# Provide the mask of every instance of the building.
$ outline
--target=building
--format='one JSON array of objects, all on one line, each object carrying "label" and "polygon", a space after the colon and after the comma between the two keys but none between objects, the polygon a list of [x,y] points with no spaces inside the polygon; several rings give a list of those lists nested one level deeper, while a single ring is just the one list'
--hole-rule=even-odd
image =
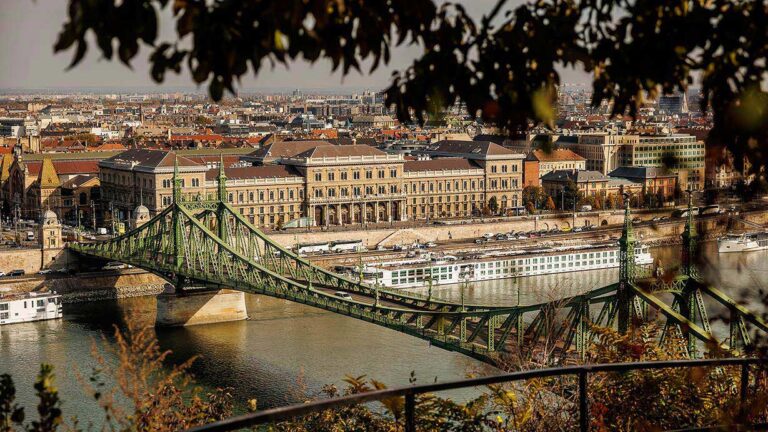
[{"label": "building", "polygon": [[697,140],[695,136],[683,134],[670,134],[668,135],[641,135],[637,144],[630,147],[627,165],[663,168],[667,168],[678,176],[678,182],[681,189],[686,191],[689,187],[695,190],[703,190],[705,178],[705,145],[703,141]]},{"label": "building", "polygon": [[[53,158],[48,155],[39,155],[33,158],[17,153],[13,155],[4,155],[3,160],[0,164],[0,187],[4,211],[13,212],[23,219],[37,220],[41,218],[44,211],[49,210],[54,212],[62,219],[71,216],[72,205],[65,205],[63,198],[65,184],[74,178],[81,176],[92,178],[98,175],[98,161],[91,159],[69,159]],[[97,184],[92,186],[98,188]]]},{"label": "building", "polygon": [[[617,207],[614,199],[619,200],[622,195],[627,193],[633,196],[638,196],[643,188],[642,184],[623,178],[610,178],[596,171],[559,170],[551,172],[541,177],[542,186],[547,194],[555,199],[556,204],[560,206],[564,198],[569,199],[567,193],[575,188],[578,198],[577,202],[593,203],[601,208],[609,207],[609,202],[614,201],[613,208]],[[556,199],[560,197],[560,202]]]},{"label": "building", "polygon": [[172,152],[156,150],[132,149],[98,162],[102,202],[105,209],[117,221],[128,221],[134,209],[143,204],[153,216],[173,202],[173,182],[174,164],[178,163],[183,190],[185,194],[205,194],[206,172],[210,169],[207,165]]},{"label": "building", "polygon": [[[520,205],[523,156],[492,143],[462,142],[439,142],[428,149],[435,158],[427,160],[406,160],[402,154],[389,154],[367,145],[334,145],[324,141],[285,141],[275,142],[244,156],[238,162],[222,157],[228,202],[256,226],[280,227],[301,219],[310,221],[315,225],[346,225],[471,216],[486,213],[502,214]],[[99,163],[102,199],[106,208],[113,208],[118,221],[129,220],[134,209],[143,204],[151,215],[156,214],[172,202],[174,164],[177,163],[185,197],[211,197],[217,193],[221,176],[220,164],[208,162],[197,157],[153,150],[129,150]]]},{"label": "building", "polygon": [[557,141],[560,147],[569,149],[586,159],[585,164],[585,169],[587,170],[600,172],[604,175],[620,166],[631,165],[631,161],[627,159],[627,155],[626,148],[639,143],[639,135],[623,135],[603,133],[578,134],[578,140],[574,142],[569,140]]},{"label": "building", "polygon": [[552,171],[561,170],[586,170],[586,159],[569,149],[555,149],[549,152],[539,149],[531,151],[526,160],[533,160],[538,162],[539,172],[539,177],[543,176]]},{"label": "building", "polygon": [[699,140],[694,135],[680,134],[645,135],[584,134],[578,136],[578,142],[557,142],[562,147],[567,148],[586,158],[586,170],[594,170],[606,175],[619,167],[628,166],[665,167],[677,174],[680,187],[686,190],[689,186],[695,189],[703,189],[705,177],[705,151],[704,142]]},{"label": "building", "polygon": [[620,167],[608,174],[613,178],[622,178],[633,182],[642,185],[642,193],[645,197],[646,204],[652,206],[660,206],[666,203],[672,202],[677,198],[681,191],[678,187],[678,175],[664,168],[654,167]]},{"label": "building", "polygon": [[552,197],[560,197],[568,187],[575,187],[580,197],[605,197],[608,193],[608,178],[599,172],[586,170],[557,170],[549,173],[541,177],[542,186],[547,194]]}]

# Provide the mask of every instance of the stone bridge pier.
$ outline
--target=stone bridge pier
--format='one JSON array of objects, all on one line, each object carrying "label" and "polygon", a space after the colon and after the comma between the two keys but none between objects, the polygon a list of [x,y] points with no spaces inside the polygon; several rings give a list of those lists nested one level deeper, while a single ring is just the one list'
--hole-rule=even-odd
[{"label": "stone bridge pier", "polygon": [[157,308],[156,327],[172,327],[219,323],[244,320],[248,318],[244,292],[228,289],[214,289],[187,287],[182,290],[168,288],[157,297]]}]

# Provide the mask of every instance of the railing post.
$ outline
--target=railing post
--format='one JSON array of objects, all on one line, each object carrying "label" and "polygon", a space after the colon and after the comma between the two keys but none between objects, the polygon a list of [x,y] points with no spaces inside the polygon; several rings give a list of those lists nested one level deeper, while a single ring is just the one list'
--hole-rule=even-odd
[{"label": "railing post", "polygon": [[740,389],[739,414],[739,423],[746,423],[746,400],[748,391],[749,373],[749,363],[743,363],[741,368]]},{"label": "railing post", "polygon": [[588,432],[589,426],[589,415],[587,387],[587,380],[588,374],[586,370],[579,371],[579,412],[580,432]]},{"label": "railing post", "polygon": [[405,396],[405,432],[416,432],[415,421],[415,395],[409,392]]}]

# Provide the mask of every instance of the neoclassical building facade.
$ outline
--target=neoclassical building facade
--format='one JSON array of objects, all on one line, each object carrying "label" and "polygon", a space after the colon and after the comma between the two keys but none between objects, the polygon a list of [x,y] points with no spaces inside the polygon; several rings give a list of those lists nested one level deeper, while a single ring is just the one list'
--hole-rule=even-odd
[{"label": "neoclassical building facade", "polygon": [[[360,224],[473,216],[494,207],[497,214],[520,204],[524,155],[515,153],[495,144],[483,142],[440,142],[428,148],[417,160],[398,154],[390,154],[366,145],[339,146],[322,141],[289,141],[272,143],[237,161],[224,161],[228,201],[255,225],[272,228],[285,226],[298,220],[317,226]],[[169,153],[151,150],[130,150],[100,163],[103,196],[126,213],[142,203],[154,215],[171,203],[173,164],[178,163],[185,196],[212,196],[218,190],[219,168],[215,161],[203,163]]]}]

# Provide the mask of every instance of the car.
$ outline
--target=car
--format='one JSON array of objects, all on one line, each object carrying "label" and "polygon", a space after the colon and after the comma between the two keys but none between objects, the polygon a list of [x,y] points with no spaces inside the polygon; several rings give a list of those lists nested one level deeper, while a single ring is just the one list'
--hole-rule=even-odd
[{"label": "car", "polygon": [[338,291],[334,293],[335,296],[346,300],[352,300],[352,296],[349,293],[341,291]]},{"label": "car", "polygon": [[478,244],[482,244],[486,242],[486,239],[484,238],[477,238],[479,239],[475,239],[475,243]]},{"label": "car", "polygon": [[651,219],[653,222],[657,222],[662,220],[662,218],[658,216],[656,217],[655,217]]},{"label": "car", "polygon": [[395,251],[401,251],[403,250],[403,246],[401,245],[394,245],[392,250]]},{"label": "car", "polygon": [[581,227],[580,227],[573,228],[572,232],[582,232],[583,229]]},{"label": "car", "polygon": [[507,238],[508,237],[504,234],[500,234],[502,233],[495,235],[496,240],[506,240]]},{"label": "car", "polygon": [[428,242],[424,245],[428,248],[432,248],[437,246],[438,245],[434,242]]},{"label": "car", "polygon": [[57,270],[58,273],[66,275],[73,274],[75,273],[74,269],[70,269],[70,268],[65,267]]},{"label": "car", "polygon": [[25,271],[21,269],[14,269],[7,273],[7,276],[21,276],[25,275]]},{"label": "car", "polygon": [[517,239],[526,239],[529,237],[525,234],[519,234],[514,237]]},{"label": "car", "polygon": [[0,272],[0,277],[3,277],[7,275],[5,272],[1,271]]},{"label": "car", "polygon": [[54,270],[50,269],[43,269],[39,271],[36,273],[39,275],[44,275],[54,273]]},{"label": "car", "polygon": [[104,267],[103,265],[102,270],[116,270],[125,268],[125,264],[124,264],[120,262],[109,262]]},{"label": "car", "polygon": [[506,236],[505,236],[507,240],[512,240],[516,238],[517,238],[517,236],[510,232],[511,233],[506,234]]},{"label": "car", "polygon": [[492,233],[484,233],[482,237],[486,239],[490,239],[493,238],[494,234]]}]

